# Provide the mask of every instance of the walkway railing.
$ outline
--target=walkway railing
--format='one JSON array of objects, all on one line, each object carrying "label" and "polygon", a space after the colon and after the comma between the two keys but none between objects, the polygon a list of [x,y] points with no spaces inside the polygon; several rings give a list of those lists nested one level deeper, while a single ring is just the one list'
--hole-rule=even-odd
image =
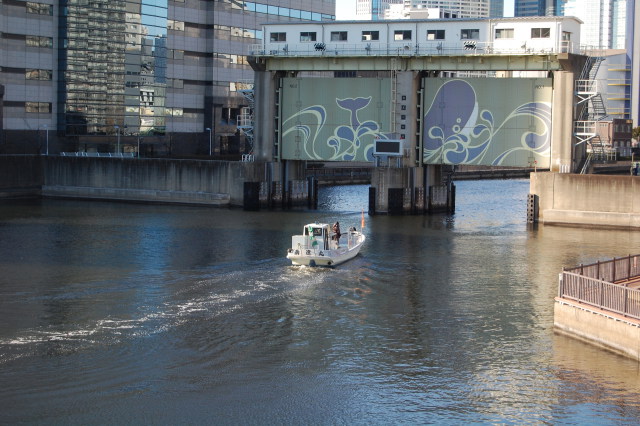
[{"label": "walkway railing", "polygon": [[560,275],[559,291],[558,298],[572,300],[609,312],[620,314],[626,317],[640,320],[640,290],[629,288],[627,284],[640,282],[640,254],[617,259],[586,265],[564,270]]},{"label": "walkway railing", "polygon": [[127,158],[136,158],[137,153],[133,152],[123,153],[114,153],[106,152],[108,153],[92,152],[60,152],[61,156],[87,157],[104,157]]},{"label": "walkway railing", "polygon": [[393,42],[389,43],[377,42],[351,44],[343,43],[302,43],[266,42],[249,46],[248,55],[253,56],[302,56],[306,57],[321,56],[432,56],[483,55],[533,55],[567,53],[582,53],[579,45],[569,42],[563,42],[558,46],[548,45],[528,46],[519,42],[505,43],[484,42],[473,40],[468,40],[457,42],[431,41],[421,43],[401,42]]}]

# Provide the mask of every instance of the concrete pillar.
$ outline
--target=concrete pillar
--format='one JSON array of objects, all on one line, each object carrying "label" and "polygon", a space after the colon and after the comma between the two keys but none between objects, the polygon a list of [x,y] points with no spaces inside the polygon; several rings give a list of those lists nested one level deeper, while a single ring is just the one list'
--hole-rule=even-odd
[{"label": "concrete pillar", "polygon": [[279,157],[279,153],[274,152],[274,146],[276,135],[276,122],[278,103],[276,98],[277,94],[277,86],[279,79],[276,73],[265,71],[255,71],[254,98],[255,98],[254,119],[254,154],[257,161],[273,161],[274,157]]},{"label": "concrete pillar", "polygon": [[[574,73],[567,71],[553,71],[553,86],[554,84],[553,97],[551,147],[551,162],[550,169],[554,172],[575,172],[577,167],[577,162],[582,159],[582,155],[578,155],[579,158],[575,158],[574,153],[575,140],[573,136],[575,95],[574,94]],[[584,149],[584,147],[579,147],[578,150]]]}]

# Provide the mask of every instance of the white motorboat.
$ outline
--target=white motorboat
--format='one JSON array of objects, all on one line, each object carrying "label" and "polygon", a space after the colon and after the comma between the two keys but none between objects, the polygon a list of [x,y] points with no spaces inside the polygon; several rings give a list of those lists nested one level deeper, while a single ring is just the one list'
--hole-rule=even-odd
[{"label": "white motorboat", "polygon": [[292,246],[288,249],[287,258],[291,260],[293,265],[320,266],[335,266],[353,258],[358,254],[365,240],[364,234],[352,227],[345,233],[338,235],[332,231],[332,227],[328,224],[322,223],[312,223],[304,226],[303,235],[296,235],[292,236]]}]

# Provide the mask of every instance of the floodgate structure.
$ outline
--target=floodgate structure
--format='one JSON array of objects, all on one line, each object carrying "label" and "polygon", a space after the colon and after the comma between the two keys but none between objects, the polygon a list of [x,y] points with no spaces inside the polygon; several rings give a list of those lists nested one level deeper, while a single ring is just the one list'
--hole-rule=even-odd
[{"label": "floodgate structure", "polygon": [[[313,205],[317,199],[318,179],[306,175],[323,164],[358,167],[373,164],[368,212],[391,214],[449,212],[455,209],[455,188],[451,179],[457,165],[506,166],[551,171],[532,175],[529,211],[534,221],[640,227],[640,202],[633,202],[637,178],[628,176],[622,184],[582,174],[596,148],[597,124],[605,115],[594,77],[605,52],[586,48],[580,44],[580,20],[573,17],[528,17],[524,18],[410,20],[363,22],[319,20],[262,24],[255,44],[245,45],[244,56],[253,69],[254,81],[238,90],[248,105],[237,112],[237,129],[251,141],[252,152],[240,161],[211,161],[152,158],[79,158],[49,156],[24,164],[29,159],[0,159],[5,178],[0,180],[0,191],[37,191],[46,196],[116,199],[243,206],[249,210],[264,206]],[[216,143],[214,128],[208,128],[208,153]],[[118,128],[112,143],[120,149],[121,135]],[[46,127],[44,133],[48,152],[50,131]]]},{"label": "floodgate structure", "polygon": [[584,162],[591,129],[596,121],[591,97],[580,95],[580,87],[588,87],[589,72],[599,63],[580,47],[580,20],[572,17],[529,17],[525,18],[408,20],[368,22],[352,21],[264,24],[262,42],[251,47],[248,57],[255,72],[252,118],[255,160],[270,162],[267,184],[252,189],[264,198],[274,185],[297,185],[304,190],[303,173],[308,162],[374,162],[368,210],[374,213],[397,213],[451,210],[454,205],[454,189],[450,177],[456,165],[534,167],[559,172],[576,172]]}]

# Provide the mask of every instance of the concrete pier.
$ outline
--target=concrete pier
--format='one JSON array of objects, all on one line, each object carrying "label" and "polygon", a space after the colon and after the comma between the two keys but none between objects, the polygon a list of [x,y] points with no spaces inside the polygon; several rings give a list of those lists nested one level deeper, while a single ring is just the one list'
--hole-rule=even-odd
[{"label": "concrete pier", "polygon": [[554,326],[557,331],[606,349],[640,361],[640,256],[636,255],[629,256],[563,270],[560,275],[558,295],[555,299],[554,310]]},{"label": "concrete pier", "polygon": [[557,173],[532,173],[530,177],[530,193],[538,198],[538,209],[539,213],[536,221],[546,224],[557,224],[579,226],[592,226],[618,228],[640,228],[640,176],[584,175]]},{"label": "concrete pier", "polygon": [[189,160],[46,156],[0,156],[0,197],[13,198],[20,196],[119,200],[166,203],[195,204],[218,206],[244,206],[243,182],[264,174],[264,164],[218,161],[205,161]]},{"label": "concrete pier", "polygon": [[640,321],[630,319],[620,315],[609,313],[573,302],[556,298],[554,305],[554,327],[557,332],[570,336],[605,349],[640,361]]}]

